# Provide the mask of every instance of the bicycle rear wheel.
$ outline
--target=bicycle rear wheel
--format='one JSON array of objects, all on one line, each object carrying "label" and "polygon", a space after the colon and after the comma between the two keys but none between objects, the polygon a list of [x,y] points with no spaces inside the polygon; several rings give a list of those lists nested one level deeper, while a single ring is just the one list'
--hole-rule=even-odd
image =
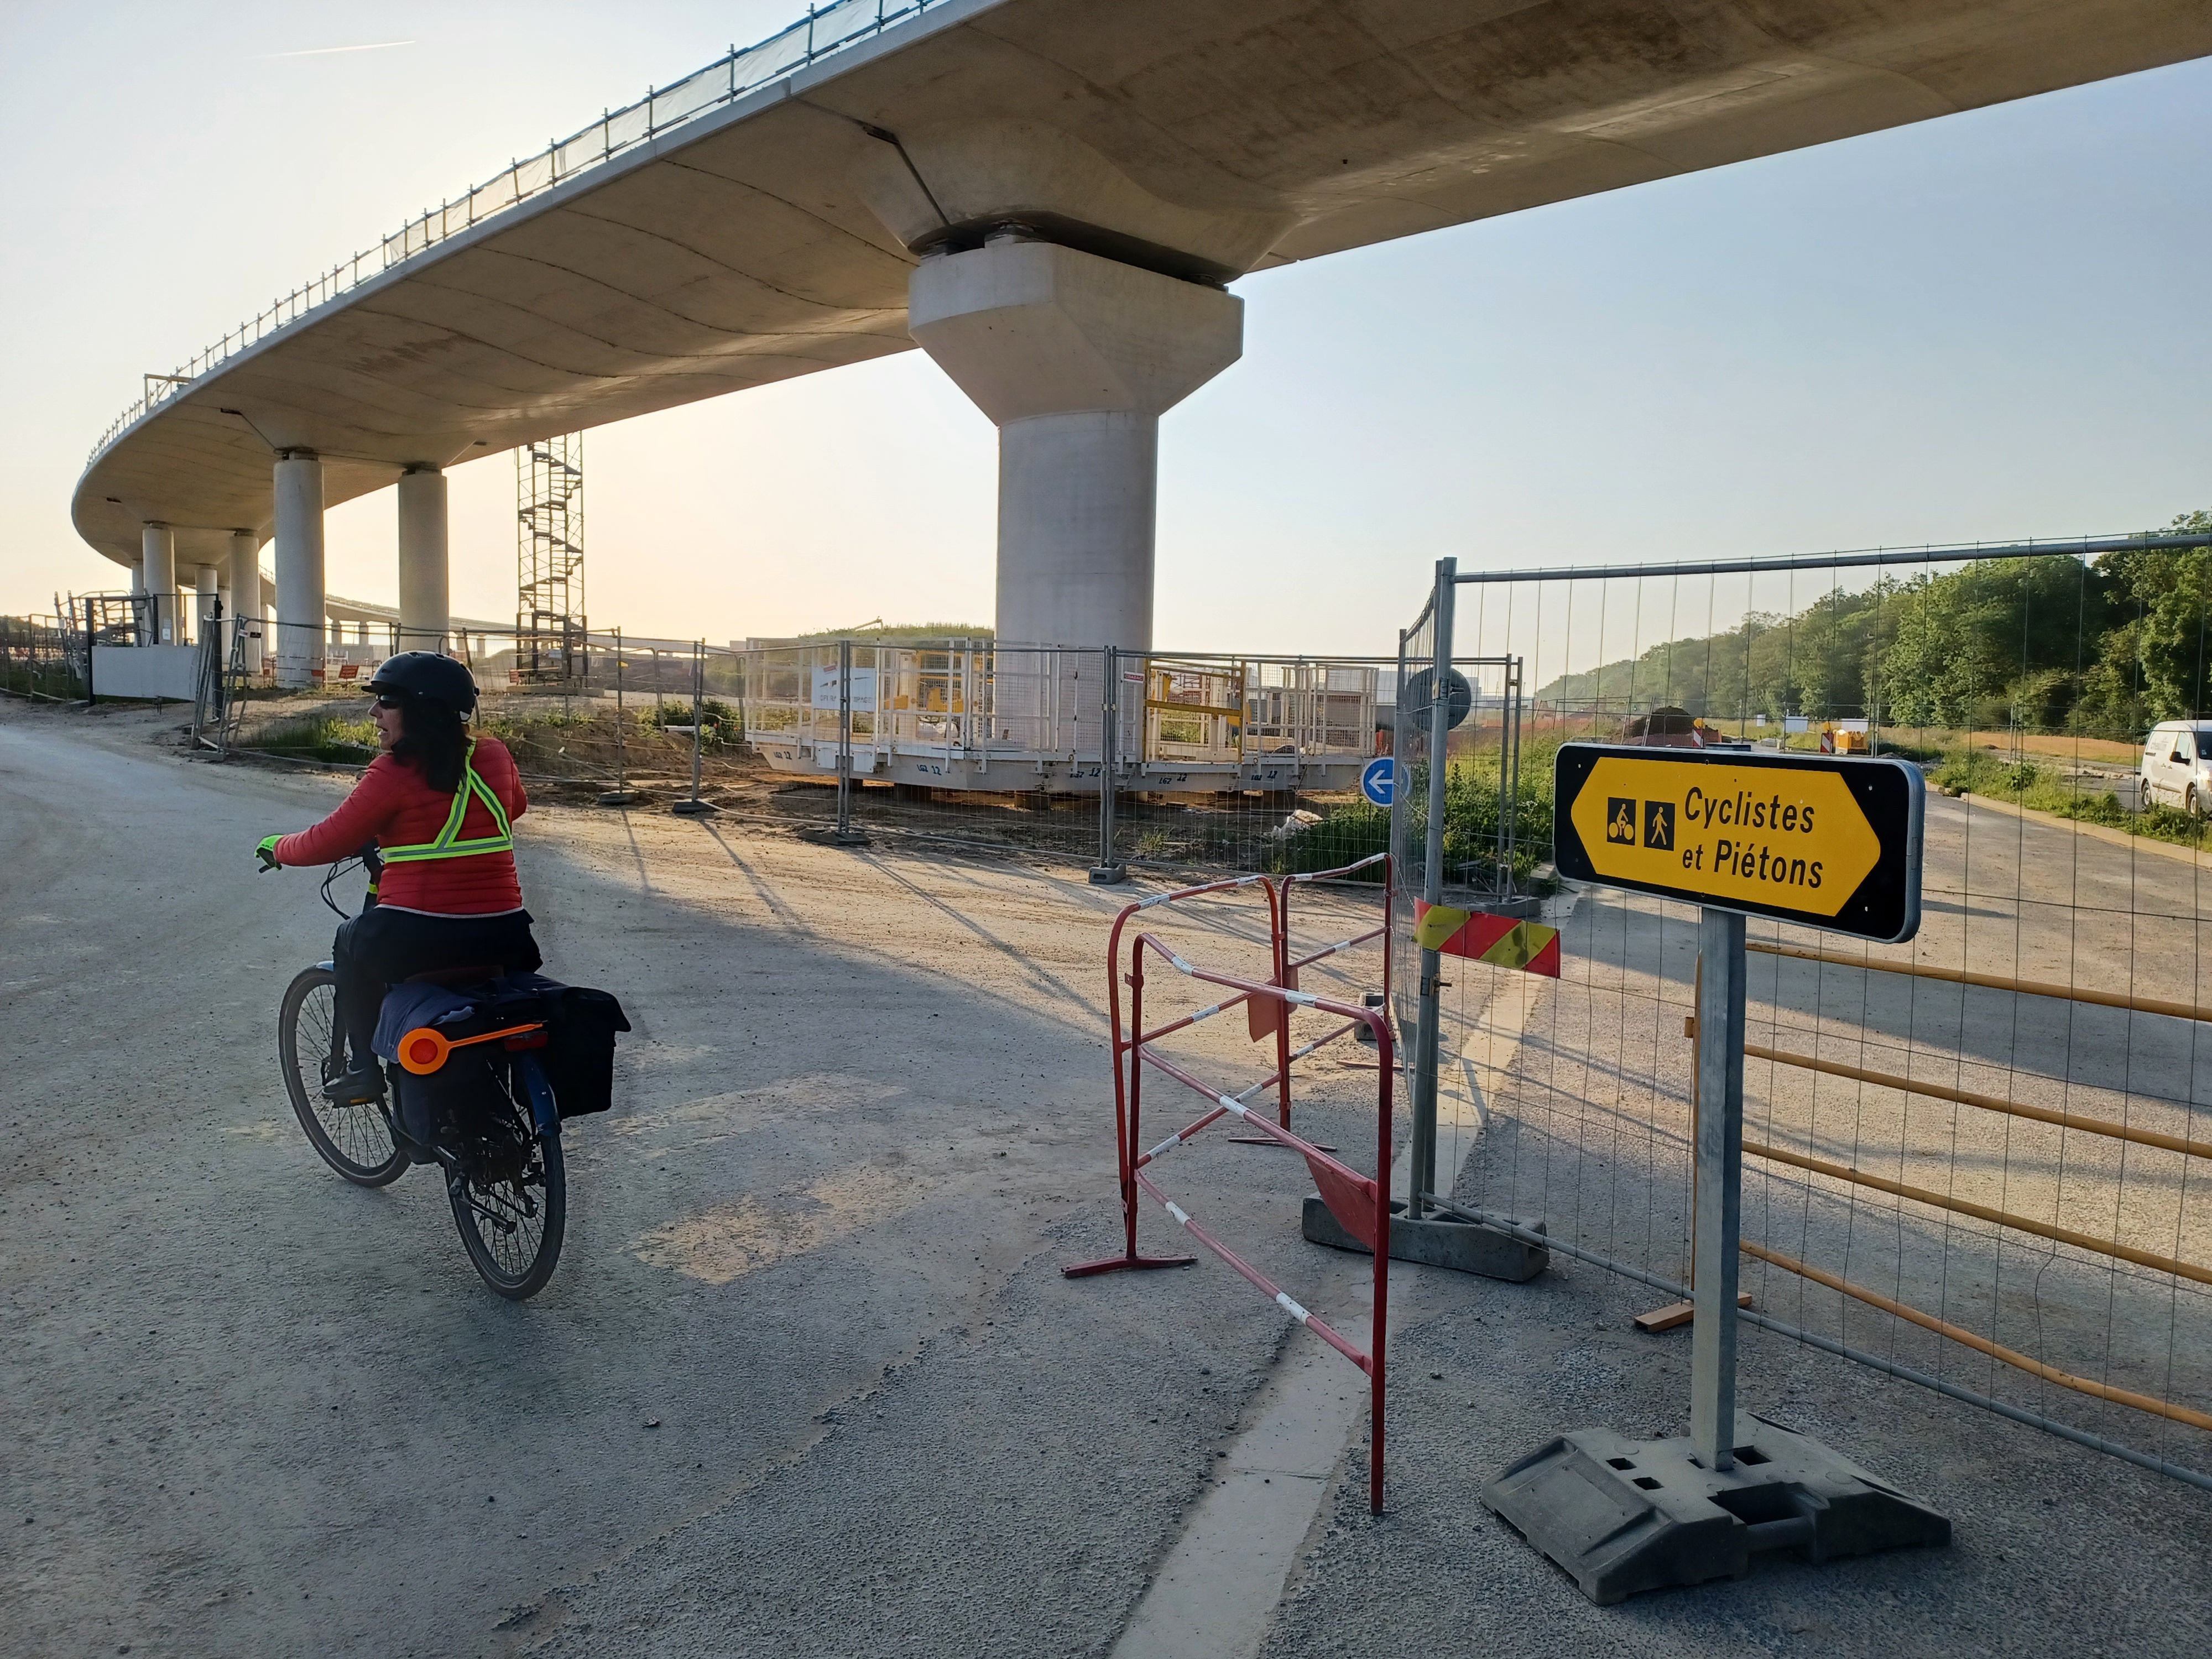
[{"label": "bicycle rear wheel", "polygon": [[385,1115],[376,1104],[336,1105],[322,1096],[324,1084],[344,1069],[344,1038],[337,1019],[335,973],[317,966],[301,972],[286,990],[280,1006],[278,1057],[287,1091],[303,1131],[323,1160],[349,1182],[369,1188],[386,1186],[405,1170],[408,1160],[393,1142]]},{"label": "bicycle rear wheel", "polygon": [[557,1263],[565,1232],[565,1169],[558,1133],[538,1135],[525,1089],[511,1064],[489,1067],[483,1115],[464,1137],[447,1173],[448,1195],[458,1230],[472,1264],[487,1285],[502,1297],[519,1301],[533,1296],[549,1281]]}]

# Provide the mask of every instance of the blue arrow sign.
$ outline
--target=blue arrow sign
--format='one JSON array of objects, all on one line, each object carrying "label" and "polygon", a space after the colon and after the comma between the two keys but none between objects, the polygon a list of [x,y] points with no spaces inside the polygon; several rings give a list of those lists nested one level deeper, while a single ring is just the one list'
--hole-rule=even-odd
[{"label": "blue arrow sign", "polygon": [[1378,806],[1388,807],[1392,805],[1396,780],[1395,759],[1388,756],[1377,757],[1365,764],[1361,775],[1360,787],[1366,799]]}]

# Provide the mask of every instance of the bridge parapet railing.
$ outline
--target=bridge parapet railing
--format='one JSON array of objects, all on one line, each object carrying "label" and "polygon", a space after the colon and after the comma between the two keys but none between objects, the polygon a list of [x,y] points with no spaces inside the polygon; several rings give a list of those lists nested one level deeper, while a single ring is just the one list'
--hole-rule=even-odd
[{"label": "bridge parapet railing", "polygon": [[920,15],[938,0],[833,0],[752,46],[732,49],[703,68],[596,121],[409,222],[376,244],[319,273],[178,367],[171,375],[148,375],[144,394],[116,419],[91,448],[88,465],[131,426],[222,362],[367,281],[416,258],[448,239],[740,97],[895,25]]}]

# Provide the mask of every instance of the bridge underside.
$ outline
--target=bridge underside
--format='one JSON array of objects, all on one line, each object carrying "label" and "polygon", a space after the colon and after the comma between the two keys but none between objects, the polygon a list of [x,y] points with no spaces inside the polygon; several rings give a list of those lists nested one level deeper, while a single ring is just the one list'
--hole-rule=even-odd
[{"label": "bridge underside", "polygon": [[[949,0],[442,242],[237,356],[125,431],[87,470],[73,504],[78,530],[111,559],[136,564],[149,520],[171,526],[179,563],[216,562],[234,531],[270,532],[273,453],[311,450],[321,458],[326,507],[392,483],[406,467],[441,467],[556,434],[909,349],[908,278],[930,253],[977,252],[993,236],[1034,239],[1181,283],[1215,287],[1247,271],[2212,53],[2212,9],[2197,0],[1710,0],[1663,5],[1615,0]],[[1190,373],[1231,350],[1222,318]],[[1103,406],[1142,411],[1147,395],[1102,393]]]}]

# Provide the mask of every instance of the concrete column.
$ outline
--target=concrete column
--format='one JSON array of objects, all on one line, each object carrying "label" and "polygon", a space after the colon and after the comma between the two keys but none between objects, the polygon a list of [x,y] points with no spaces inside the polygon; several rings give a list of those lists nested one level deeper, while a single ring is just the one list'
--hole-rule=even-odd
[{"label": "concrete column", "polygon": [[1001,429],[996,624],[1001,641],[1148,650],[1152,647],[1158,416],[1241,356],[1242,301],[1224,292],[1052,244],[999,238],[981,249],[925,259],[910,278],[909,313],[912,337]]},{"label": "concrete column", "polygon": [[440,470],[426,465],[408,468],[398,483],[398,562],[399,626],[397,649],[443,651],[450,623],[447,480]]},{"label": "concrete column", "polygon": [[219,570],[215,565],[201,565],[197,568],[196,586],[197,600],[194,615],[194,642],[204,642],[213,628],[215,609],[220,591]]},{"label": "concrete column", "polygon": [[147,522],[142,529],[141,588],[148,596],[146,644],[173,644],[176,627],[176,580],[173,532],[167,524]]},{"label": "concrete column", "polygon": [[247,672],[258,673],[262,666],[263,595],[258,558],[259,537],[252,531],[234,531],[231,536],[227,562],[227,591],[224,597],[225,613],[231,620],[232,635],[226,637],[226,651],[237,629],[244,629],[246,635],[243,659]]},{"label": "concrete column", "polygon": [[291,690],[319,684],[325,660],[324,635],[325,603],[323,477],[320,459],[312,451],[291,450],[281,453],[274,469],[275,558],[277,617],[273,649],[277,685]]}]

